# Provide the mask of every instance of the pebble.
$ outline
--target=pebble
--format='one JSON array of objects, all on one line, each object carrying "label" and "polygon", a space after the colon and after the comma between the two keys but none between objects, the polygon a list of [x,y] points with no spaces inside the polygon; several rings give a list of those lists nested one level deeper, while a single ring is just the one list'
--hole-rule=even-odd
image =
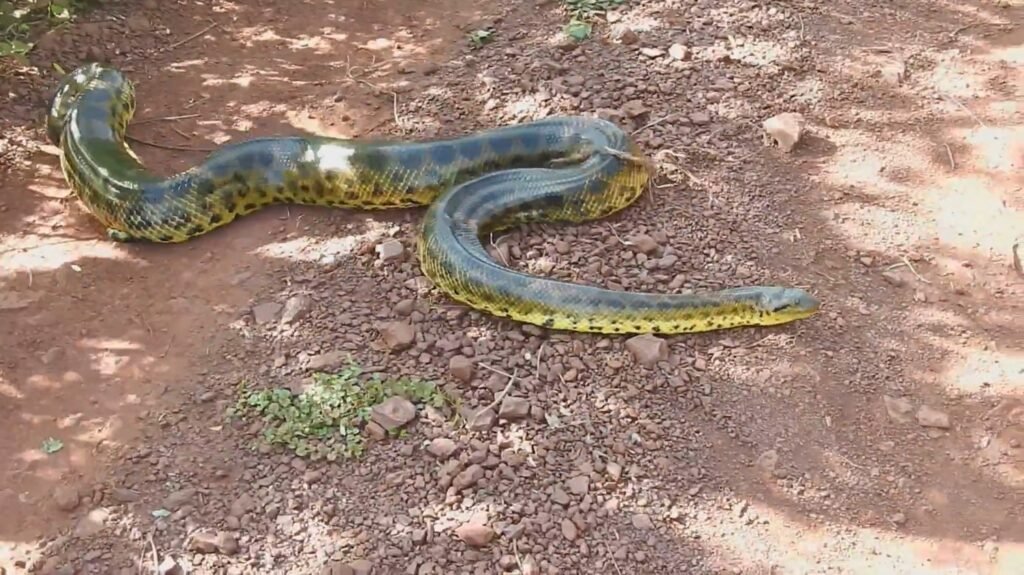
[{"label": "pebble", "polygon": [[578,529],[574,522],[567,518],[562,520],[560,526],[562,534],[567,540],[572,541],[576,540],[578,536]]},{"label": "pebble", "polygon": [[802,137],[806,122],[804,118],[800,113],[788,112],[779,114],[765,120],[762,125],[764,130],[775,142],[783,152],[790,153]]},{"label": "pebble", "polygon": [[528,400],[523,398],[510,396],[505,396],[501,402],[499,410],[498,417],[509,421],[514,421],[526,418],[530,412],[530,404]]},{"label": "pebble", "polygon": [[649,58],[657,58],[663,56],[666,51],[660,48],[652,47],[644,47],[640,49],[640,53],[645,56]]},{"label": "pebble", "polygon": [[427,450],[431,455],[440,460],[446,460],[454,454],[458,448],[456,442],[451,439],[444,437],[439,437],[432,440],[428,445]]},{"label": "pebble", "polygon": [[415,329],[410,323],[403,321],[396,321],[384,323],[378,328],[384,343],[387,347],[394,351],[399,351],[407,349],[411,347],[415,341],[416,335]]},{"label": "pebble", "polygon": [[393,239],[388,239],[375,246],[375,250],[379,260],[385,262],[398,260],[402,258],[404,254],[404,246],[399,240]]},{"label": "pebble", "polygon": [[490,543],[494,538],[497,532],[482,523],[470,522],[461,525],[455,529],[455,535],[466,544],[472,547],[483,547]]},{"label": "pebble", "polygon": [[275,302],[268,302],[257,305],[252,308],[252,313],[254,320],[257,324],[266,324],[275,320],[278,314],[283,308],[282,304]]},{"label": "pebble", "polygon": [[307,367],[310,371],[323,371],[333,369],[341,366],[348,362],[349,355],[341,350],[327,352],[315,355],[308,360]]},{"label": "pebble", "polygon": [[417,411],[415,405],[405,397],[399,396],[392,396],[381,403],[373,407],[371,411],[371,419],[386,431],[390,432],[402,427],[410,422],[416,417]]},{"label": "pebble", "polygon": [[78,491],[75,487],[61,485],[54,489],[53,498],[54,503],[57,508],[62,511],[69,512],[78,507],[80,500],[80,496]]},{"label": "pebble", "polygon": [[638,529],[644,530],[648,530],[653,528],[654,526],[653,522],[648,514],[641,513],[633,515],[631,521],[633,526]]},{"label": "pebble", "polygon": [[469,358],[462,355],[456,355],[451,358],[449,362],[449,372],[454,379],[464,383],[471,381],[473,374],[473,363]]},{"label": "pebble", "polygon": [[302,295],[296,295],[289,298],[286,302],[282,311],[280,321],[283,324],[288,324],[305,318],[308,314],[313,303],[309,297]]},{"label": "pebble", "polygon": [[453,479],[452,484],[456,491],[461,491],[474,485],[482,479],[485,475],[485,470],[481,465],[473,464],[468,467],[461,472]]},{"label": "pebble", "polygon": [[690,57],[690,52],[686,46],[678,43],[673,43],[668,50],[668,54],[672,59],[680,61],[688,60]]},{"label": "pebble", "polygon": [[587,494],[589,490],[589,477],[585,475],[579,475],[569,480],[566,484],[571,493],[581,496]]},{"label": "pebble", "polygon": [[658,362],[668,360],[669,356],[669,348],[666,340],[650,334],[643,334],[629,338],[625,344],[626,348],[640,365],[649,369],[654,367]]},{"label": "pebble", "polygon": [[884,395],[883,400],[886,411],[889,417],[893,420],[899,423],[909,423],[912,419],[911,415],[914,411],[912,403],[905,398],[898,398]]},{"label": "pebble", "polygon": [[924,427],[947,429],[951,427],[950,417],[947,413],[937,410],[926,405],[921,405],[918,410],[916,416],[918,424]]}]

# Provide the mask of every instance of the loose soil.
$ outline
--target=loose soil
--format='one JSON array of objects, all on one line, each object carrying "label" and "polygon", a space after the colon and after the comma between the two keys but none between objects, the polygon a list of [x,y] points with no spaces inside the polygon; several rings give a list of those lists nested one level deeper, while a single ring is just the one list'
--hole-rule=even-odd
[{"label": "loose soil", "polygon": [[[1024,13],[1020,2],[634,0],[599,22],[591,39],[576,44],[559,35],[566,18],[556,2],[352,1],[160,2],[107,2],[72,24],[41,36],[27,66],[3,64],[0,145],[0,350],[0,573],[883,573],[1019,573],[1024,567],[1024,397],[1024,279],[1013,261],[1013,246],[1024,239]],[[628,128],[661,168],[650,194],[621,215],[584,226],[531,226],[494,239],[494,257],[532,273],[631,290],[674,291],[766,283],[807,286],[825,302],[820,315],[791,325],[650,340],[556,333],[486,317],[453,304],[424,283],[414,253],[418,210],[381,214],[276,206],[181,246],[113,245],[68,193],[40,121],[58,74],[90,59],[114,63],[138,84],[133,147],[152,170],[166,175],[200,160],[209,148],[251,137],[312,132],[344,137],[434,138],[561,113],[603,114]],[[423,410],[400,436],[374,440],[359,460],[319,463],[258,445],[259,425],[225,418],[241,380],[255,387],[301,386],[311,369],[338,369],[349,356],[369,371],[438,381],[466,413],[500,400],[502,415],[467,426],[455,409]],[[761,121],[783,112],[803,113],[808,129],[791,153],[764,143]],[[404,249],[383,261],[373,248],[393,239]],[[494,33],[476,47],[468,35],[489,28]],[[64,444],[53,454],[41,448],[50,437]]]}]

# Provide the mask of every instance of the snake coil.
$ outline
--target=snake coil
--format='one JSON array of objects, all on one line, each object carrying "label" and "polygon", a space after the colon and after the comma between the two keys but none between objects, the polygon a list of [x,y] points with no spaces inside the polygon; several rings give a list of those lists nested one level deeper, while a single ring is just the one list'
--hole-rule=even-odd
[{"label": "snake coil", "polygon": [[82,66],[64,77],[56,89],[47,118],[47,136],[62,149],[61,167],[69,186],[115,241],[181,242],[208,232],[267,205],[278,202],[369,209],[428,206],[418,244],[419,260],[425,275],[450,298],[494,315],[558,330],[605,333],[686,333],[750,325],[780,324],[810,316],[819,309],[819,301],[802,289],[770,286],[740,287],[698,294],[669,294],[624,292],[527,275],[497,264],[482,246],[480,236],[531,221],[582,222],[608,216],[630,205],[643,191],[651,177],[638,148],[620,128],[607,121],[585,117],[557,117],[493,129],[462,137],[419,142],[363,142],[316,136],[260,138],[223,146],[193,168],[164,179],[148,172],[125,144],[125,131],[135,109],[134,88],[119,70],[95,63]]}]

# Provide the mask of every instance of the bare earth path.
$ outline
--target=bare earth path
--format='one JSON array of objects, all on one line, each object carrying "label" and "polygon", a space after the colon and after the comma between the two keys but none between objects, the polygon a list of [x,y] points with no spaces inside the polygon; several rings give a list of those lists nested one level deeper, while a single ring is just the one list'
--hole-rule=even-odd
[{"label": "bare earth path", "polygon": [[[1024,568],[1024,274],[1013,263],[1013,245],[1024,240],[1024,27],[1024,7],[1014,1],[789,2],[634,0],[608,16],[579,45],[558,36],[565,18],[556,2],[207,1],[110,3],[39,39],[29,68],[3,63],[0,73],[0,384],[0,573],[776,573],[1020,573]],[[136,82],[139,107],[131,132],[135,149],[150,168],[165,175],[202,159],[205,149],[249,137],[297,133],[412,138],[452,135],[558,113],[600,113],[629,127],[662,169],[652,194],[621,215],[583,227],[529,227],[495,239],[495,257],[534,273],[634,290],[671,291],[763,283],[809,286],[826,304],[819,316],[785,327],[667,338],[648,363],[618,338],[546,332],[466,312],[424,285],[413,253],[418,211],[376,214],[277,206],[183,246],[112,245],[68,193],[39,124],[59,64],[66,70],[94,58],[116,64]],[[371,372],[431,378],[469,410],[499,401],[503,417],[469,426],[453,412],[423,410],[400,436],[373,441],[357,461],[311,462],[279,449],[253,449],[260,427],[226,420],[239,381],[298,389],[310,371],[339,369],[348,355]],[[761,121],[784,111],[804,114],[808,132],[789,154],[762,142]],[[383,261],[374,247],[397,239],[404,249]],[[467,36],[489,27],[494,33],[476,48]],[[49,437],[64,443],[54,454],[41,449]]]}]

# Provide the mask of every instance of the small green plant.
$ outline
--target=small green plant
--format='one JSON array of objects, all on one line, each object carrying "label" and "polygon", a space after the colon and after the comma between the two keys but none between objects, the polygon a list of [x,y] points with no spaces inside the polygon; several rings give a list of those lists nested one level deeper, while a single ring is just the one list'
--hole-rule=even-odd
[{"label": "small green plant", "polygon": [[[361,456],[365,448],[363,428],[369,420],[373,406],[394,395],[404,396],[414,403],[441,407],[449,400],[433,383],[415,379],[385,379],[376,373],[360,382],[362,370],[353,362],[348,367],[335,374],[318,373],[313,376],[311,385],[297,396],[291,390],[282,388],[251,390],[240,384],[240,396],[234,407],[228,409],[229,417],[261,417],[264,423],[263,440],[272,445],[283,445],[301,457],[334,460]],[[404,437],[404,431],[398,430],[393,436]]]},{"label": "small green plant", "polygon": [[467,35],[470,43],[473,48],[479,48],[492,41],[496,31],[492,28],[487,28],[474,30]]},{"label": "small green plant", "polygon": [[562,28],[565,34],[578,42],[589,38],[592,32],[592,22],[595,17],[605,14],[611,9],[623,4],[626,0],[562,0],[571,20]]},{"label": "small green plant", "polygon": [[54,27],[71,21],[81,3],[77,0],[20,0],[16,2],[9,0],[0,0],[0,58],[9,57],[24,60],[25,55],[33,49],[33,44],[29,39],[34,26],[43,25]]}]

